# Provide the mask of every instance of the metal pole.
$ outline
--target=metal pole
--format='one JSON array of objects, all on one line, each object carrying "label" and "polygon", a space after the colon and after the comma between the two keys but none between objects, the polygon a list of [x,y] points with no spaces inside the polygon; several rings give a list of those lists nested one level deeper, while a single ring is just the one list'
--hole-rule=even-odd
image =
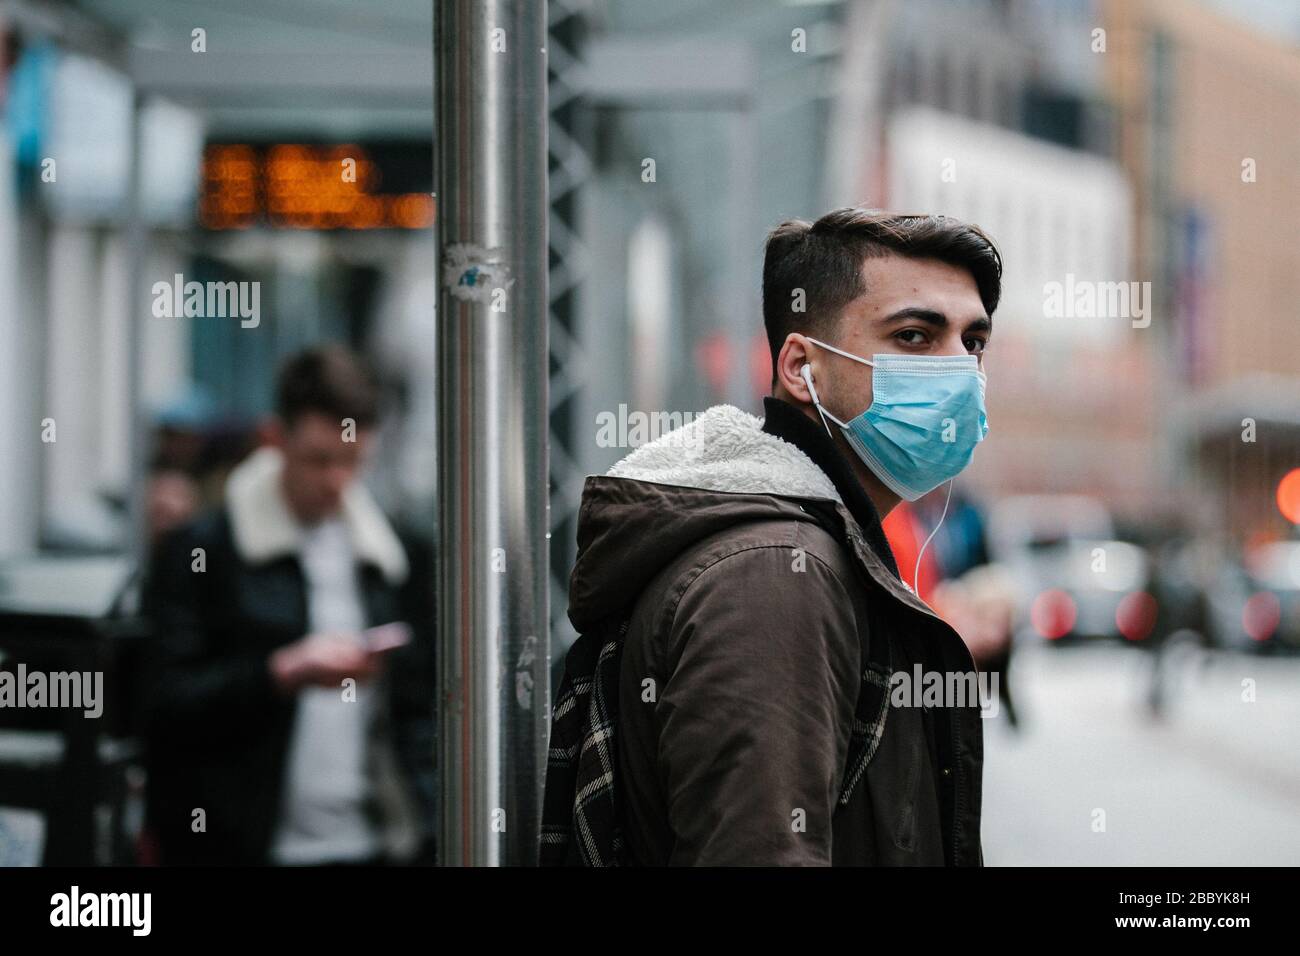
[{"label": "metal pole", "polygon": [[539,0],[437,0],[435,11],[435,163],[439,251],[438,387],[440,767],[442,782],[441,862],[450,865],[524,865],[536,862],[549,715],[547,393],[547,192],[546,3]]},{"label": "metal pole", "polygon": [[126,244],[126,334],[127,382],[129,417],[129,519],[130,547],[137,575],[143,575],[147,569],[150,547],[147,507],[148,460],[151,450],[150,416],[146,404],[144,385],[145,324],[148,313],[144,308],[142,292],[149,234],[143,215],[143,111],[146,98],[137,85],[133,87],[130,120],[130,152],[125,226],[123,230]]}]

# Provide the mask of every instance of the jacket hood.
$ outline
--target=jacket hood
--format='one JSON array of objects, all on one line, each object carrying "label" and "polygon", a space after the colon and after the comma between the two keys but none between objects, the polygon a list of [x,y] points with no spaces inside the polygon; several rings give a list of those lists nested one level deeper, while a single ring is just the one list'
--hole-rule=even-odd
[{"label": "jacket hood", "polygon": [[688,424],[633,451],[602,476],[589,477],[585,485],[577,532],[579,552],[570,583],[569,619],[580,632],[628,606],[659,571],[693,543],[738,523],[769,519],[816,520],[800,508],[797,498],[842,501],[832,481],[808,456],[792,444],[762,430],[763,420],[732,406],[722,405],[708,409]]}]

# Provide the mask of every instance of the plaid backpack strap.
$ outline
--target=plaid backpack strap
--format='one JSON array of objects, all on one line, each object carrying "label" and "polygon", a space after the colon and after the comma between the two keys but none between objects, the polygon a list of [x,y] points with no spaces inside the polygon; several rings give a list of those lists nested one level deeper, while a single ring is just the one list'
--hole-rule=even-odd
[{"label": "plaid backpack strap", "polygon": [[574,835],[583,864],[587,866],[618,866],[627,863],[617,780],[619,680],[624,639],[630,622],[624,619],[600,649],[596,665],[578,768],[573,816]]},{"label": "plaid backpack strap", "polygon": [[539,866],[576,865],[572,856],[572,810],[583,731],[583,726],[591,691],[595,657],[591,650],[594,639],[591,635],[580,635],[566,654],[564,674],[553,705],[542,812]]},{"label": "plaid backpack strap", "polygon": [[630,621],[624,619],[614,627],[605,627],[579,637],[566,655],[564,673],[553,710],[543,807],[539,863],[543,866],[618,866],[626,861],[616,784],[618,688],[623,642]]},{"label": "plaid backpack strap", "polygon": [[892,656],[887,635],[881,635],[882,640],[869,642],[874,646],[879,643],[881,652],[876,660],[868,656],[863,672],[851,730],[847,759],[838,804],[847,805],[868,764],[876,752],[883,734],[889,706],[889,695],[892,670]]}]

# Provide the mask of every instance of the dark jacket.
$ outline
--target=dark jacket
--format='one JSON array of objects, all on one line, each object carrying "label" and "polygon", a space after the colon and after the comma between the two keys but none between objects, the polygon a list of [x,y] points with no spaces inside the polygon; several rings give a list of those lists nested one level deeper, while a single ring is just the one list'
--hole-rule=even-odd
[{"label": "dark jacket", "polygon": [[[155,552],[146,590],[146,611],[155,627],[146,715],[148,759],[148,818],[164,864],[267,864],[280,813],[288,751],[296,712],[296,698],[275,691],[267,663],[272,651],[309,633],[306,582],[283,520],[266,501],[273,493],[259,477],[240,491],[234,478],[226,504],[165,539]],[[360,589],[368,626],[405,620],[415,633],[413,643],[389,653],[369,753],[376,795],[370,808],[394,857],[431,863],[435,806],[434,749],[433,607],[428,549],[376,523],[377,509],[367,503],[348,518],[359,558]],[[194,832],[192,825],[195,809],[204,810],[206,832]],[[194,571],[197,549],[202,549],[203,572]]]},{"label": "dark jacket", "polygon": [[[628,848],[640,864],[791,865],[980,865],[982,730],[977,701],[961,707],[882,706],[878,721],[854,722],[866,685],[914,668],[973,678],[974,664],[960,637],[898,579],[873,512],[866,530],[852,512],[865,513],[842,477],[848,467],[830,442],[818,445],[815,424],[787,405],[780,426],[764,431],[760,419],[721,405],[682,429],[636,451],[604,476],[588,479],[578,523],[579,555],[571,583],[569,615],[581,633],[630,610],[619,695],[619,781]],[[862,774],[849,767],[855,733],[869,736]],[[827,472],[837,472],[844,495]]]}]

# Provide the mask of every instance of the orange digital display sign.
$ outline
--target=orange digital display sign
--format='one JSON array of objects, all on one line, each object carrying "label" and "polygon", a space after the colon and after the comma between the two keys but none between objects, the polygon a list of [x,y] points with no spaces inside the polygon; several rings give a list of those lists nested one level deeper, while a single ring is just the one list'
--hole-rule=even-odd
[{"label": "orange digital display sign", "polygon": [[201,226],[214,230],[244,229],[263,224],[272,228],[319,230],[352,229],[422,229],[433,225],[435,204],[429,192],[380,193],[381,175],[378,167],[360,146],[283,144],[261,147],[237,144],[208,145],[204,155],[198,213]]}]

